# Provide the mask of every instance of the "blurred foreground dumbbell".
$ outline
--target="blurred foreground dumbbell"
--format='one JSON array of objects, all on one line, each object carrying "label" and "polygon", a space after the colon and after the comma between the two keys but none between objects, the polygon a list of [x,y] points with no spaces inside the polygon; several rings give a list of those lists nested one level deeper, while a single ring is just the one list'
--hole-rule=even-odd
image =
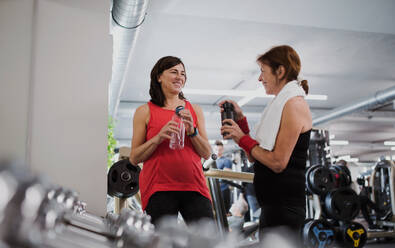
[{"label": "blurred foreground dumbbell", "polygon": [[[71,191],[55,188],[40,177],[20,176],[20,173],[3,163],[0,167],[0,185],[4,192],[0,200],[0,213],[3,217],[1,220],[0,239],[12,247],[97,247],[126,247],[133,243],[133,247],[145,247],[149,237],[153,237],[153,227],[148,218],[140,213],[128,214],[126,209],[124,214],[114,218],[116,222],[112,224],[96,216],[89,215],[83,211],[79,212],[81,206],[76,194]],[[146,237],[142,242],[143,246],[138,245],[140,236]],[[141,235],[144,231],[147,235]]]},{"label": "blurred foreground dumbbell", "polygon": [[148,248],[158,247],[163,248],[171,247],[196,248],[204,247],[211,248],[225,247],[230,248],[237,247],[237,241],[235,237],[230,235],[223,237],[219,234],[214,223],[210,221],[193,224],[188,226],[180,225],[175,221],[164,221],[155,233],[149,216],[127,209],[123,209],[120,214],[110,214],[104,219],[78,210],[80,202],[76,193],[66,189],[55,187],[40,177],[32,177],[0,162],[0,186],[2,190],[0,197],[0,244],[8,248],[37,248],[106,248],[115,247],[120,248],[125,247]]}]

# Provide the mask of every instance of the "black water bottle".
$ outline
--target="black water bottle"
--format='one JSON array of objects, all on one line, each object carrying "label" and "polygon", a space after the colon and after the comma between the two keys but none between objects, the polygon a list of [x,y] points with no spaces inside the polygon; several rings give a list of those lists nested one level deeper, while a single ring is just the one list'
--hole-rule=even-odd
[{"label": "black water bottle", "polygon": [[[231,124],[226,122],[224,123],[223,124],[223,120],[227,119],[231,119],[235,121],[235,115],[234,108],[233,104],[232,104],[228,102],[224,102],[222,106],[224,110],[221,114],[221,121],[222,125],[229,125]],[[225,132],[221,135],[225,136],[229,133]]]}]

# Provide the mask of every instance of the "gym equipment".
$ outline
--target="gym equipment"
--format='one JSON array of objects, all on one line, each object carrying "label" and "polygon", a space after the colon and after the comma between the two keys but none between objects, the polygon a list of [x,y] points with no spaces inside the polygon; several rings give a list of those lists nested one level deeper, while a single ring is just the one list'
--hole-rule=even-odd
[{"label": "gym equipment", "polygon": [[382,160],[377,163],[374,169],[372,177],[373,181],[372,185],[373,187],[373,201],[376,203],[379,210],[376,214],[378,218],[384,220],[393,213],[393,208],[392,203],[395,199],[393,199],[394,195],[393,181],[394,181],[393,175],[394,171],[393,166],[391,162],[386,160]]},{"label": "gym equipment", "polygon": [[335,230],[333,226],[328,222],[324,220],[320,219],[321,220],[307,220],[302,230],[302,241],[305,247],[312,248],[321,248],[330,247],[334,243],[335,239]]},{"label": "gym equipment", "polygon": [[329,166],[332,164],[331,161],[330,150],[329,131],[327,130],[316,129],[312,129],[310,136],[310,141],[309,145],[308,154],[310,166],[317,165],[322,165]]},{"label": "gym equipment", "polygon": [[130,163],[128,159],[122,159],[113,164],[110,169],[108,173],[108,194],[115,197],[122,198],[127,198],[132,196],[136,194],[139,190],[139,174],[141,170],[140,166],[135,166]]},{"label": "gym equipment", "polygon": [[315,165],[310,167],[309,167],[307,171],[306,172],[306,186],[310,193],[321,195],[323,195],[335,188],[335,177],[333,173],[327,166]]},{"label": "gym equipment", "polygon": [[365,228],[359,223],[355,222],[350,222],[340,227],[339,232],[337,236],[337,240],[339,244],[343,247],[348,247],[359,248],[363,247],[366,243],[367,239],[367,232]]},{"label": "gym equipment", "polygon": [[352,189],[346,188],[341,188],[333,190],[326,195],[325,198],[324,208],[326,213],[335,220],[342,221],[350,221],[355,218],[358,214],[360,209],[360,204],[358,196]]},{"label": "gym equipment", "polygon": [[347,166],[341,165],[333,165],[329,167],[331,168],[330,169],[333,173],[335,177],[335,187],[337,188],[348,187],[350,186],[352,182],[351,173]]}]

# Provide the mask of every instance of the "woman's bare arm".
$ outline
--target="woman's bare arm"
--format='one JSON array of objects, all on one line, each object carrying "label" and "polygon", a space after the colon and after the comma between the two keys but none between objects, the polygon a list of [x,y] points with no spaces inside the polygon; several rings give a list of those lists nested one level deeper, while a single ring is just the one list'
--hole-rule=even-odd
[{"label": "woman's bare arm", "polygon": [[199,155],[205,159],[207,159],[211,156],[212,150],[211,152],[211,147],[208,141],[205,125],[205,121],[204,117],[203,112],[200,107],[200,106],[193,104],[193,107],[197,117],[196,123],[197,122],[198,133],[200,133],[198,135],[190,138],[191,141],[195,149]]},{"label": "woman's bare arm", "polygon": [[147,104],[145,104],[136,109],[133,121],[133,129],[132,146],[129,160],[132,164],[137,165],[138,163],[146,161],[152,154],[160,143],[165,139],[170,139],[170,133],[179,131],[174,121],[169,121],[161,130],[156,136],[147,141],[145,140],[146,136],[146,130],[148,122],[150,115],[149,108]]}]

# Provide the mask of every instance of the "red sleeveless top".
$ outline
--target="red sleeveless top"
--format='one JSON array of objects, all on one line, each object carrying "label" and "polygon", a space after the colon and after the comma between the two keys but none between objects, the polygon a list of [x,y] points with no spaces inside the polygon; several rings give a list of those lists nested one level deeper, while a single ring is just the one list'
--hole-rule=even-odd
[{"label": "red sleeveless top", "polygon": [[[142,208],[145,209],[152,194],[158,191],[194,191],[198,192],[207,198],[211,200],[209,192],[202,169],[201,158],[195,150],[189,137],[185,135],[184,149],[180,150],[173,150],[169,148],[169,140],[165,139],[156,149],[151,155],[143,164],[143,168],[139,177],[139,184],[142,201]],[[175,112],[174,110],[166,110],[148,101],[150,112],[150,118],[147,126],[146,137],[147,141],[157,135],[164,125],[170,121]],[[197,116],[189,102],[185,100],[185,109],[189,109],[193,117],[194,123],[196,127]]]}]

